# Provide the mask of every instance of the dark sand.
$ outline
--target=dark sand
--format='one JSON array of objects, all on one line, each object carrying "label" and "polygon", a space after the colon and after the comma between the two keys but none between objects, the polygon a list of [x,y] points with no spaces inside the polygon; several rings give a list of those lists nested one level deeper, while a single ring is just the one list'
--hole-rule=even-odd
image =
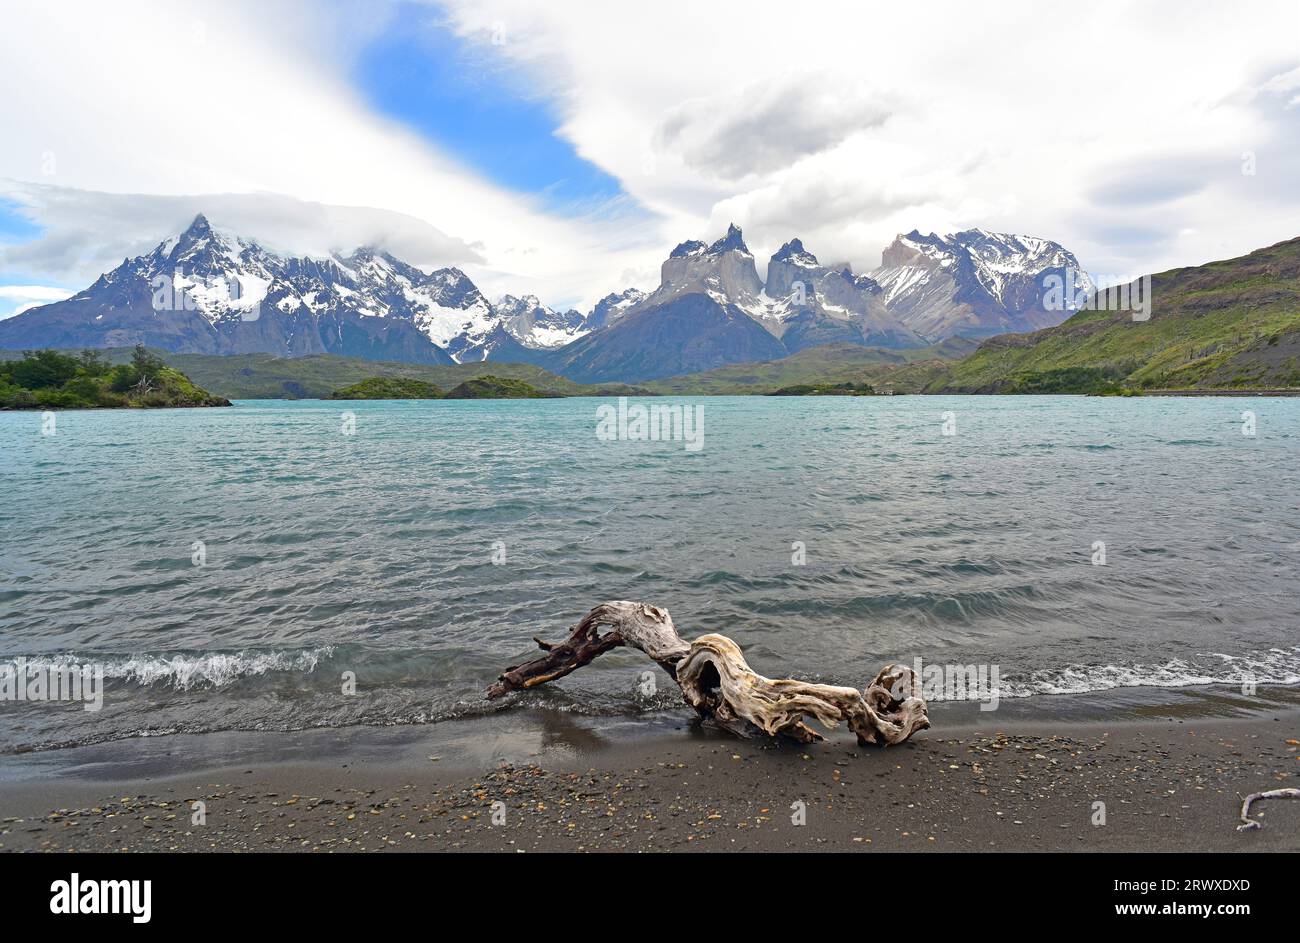
[{"label": "dark sand", "polygon": [[[861,749],[846,733],[809,747],[733,740],[674,720],[611,723],[518,714],[426,727],[164,737],[6,758],[0,762],[0,845],[6,851],[216,850],[221,851],[980,851],[1300,851],[1300,801],[1271,800],[1254,807],[1265,828],[1243,834],[1235,829],[1242,795],[1300,783],[1300,712],[1282,705],[1243,718],[1212,717],[1111,722],[952,717],[899,748]],[[191,824],[193,800],[206,802],[206,824]],[[1097,801],[1105,802],[1105,825],[1091,824]],[[792,824],[795,803],[804,804],[806,825]]]}]

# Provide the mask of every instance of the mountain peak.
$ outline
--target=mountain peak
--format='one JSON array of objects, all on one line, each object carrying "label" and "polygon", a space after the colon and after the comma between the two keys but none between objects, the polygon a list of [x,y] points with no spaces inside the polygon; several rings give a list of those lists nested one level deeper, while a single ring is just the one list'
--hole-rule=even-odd
[{"label": "mountain peak", "polygon": [[704,242],[697,240],[687,240],[674,248],[670,254],[669,258],[679,258],[699,254],[705,251],[708,247]]},{"label": "mountain peak", "polygon": [[725,235],[710,246],[707,251],[711,254],[733,250],[737,250],[748,253],[748,250],[744,242],[741,229],[732,222]]},{"label": "mountain peak", "polygon": [[184,233],[194,236],[200,236],[205,235],[211,232],[211,227],[209,222],[204,214],[198,213],[187,228]]},{"label": "mountain peak", "polygon": [[800,239],[796,237],[783,245],[772,257],[772,261],[789,261],[806,267],[819,265],[818,261],[814,254],[806,250]]},{"label": "mountain peak", "polygon": [[496,303],[497,307],[508,310],[514,313],[534,310],[551,311],[548,307],[542,304],[539,298],[533,294],[514,295],[508,293],[500,296]]}]

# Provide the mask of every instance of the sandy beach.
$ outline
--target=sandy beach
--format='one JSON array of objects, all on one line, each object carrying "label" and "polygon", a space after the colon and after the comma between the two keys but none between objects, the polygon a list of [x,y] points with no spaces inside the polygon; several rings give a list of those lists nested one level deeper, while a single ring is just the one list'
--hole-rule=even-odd
[{"label": "sandy beach", "polygon": [[1268,801],[1254,807],[1265,828],[1244,833],[1235,830],[1242,795],[1298,783],[1300,712],[1283,703],[1245,717],[1168,717],[1110,722],[986,717],[958,710],[900,748],[862,749],[845,734],[813,746],[735,740],[677,719],[610,724],[520,713],[435,726],[161,737],[9,757],[0,791],[0,843],[5,851],[463,851],[476,852],[587,851],[1300,851],[1300,802]]}]

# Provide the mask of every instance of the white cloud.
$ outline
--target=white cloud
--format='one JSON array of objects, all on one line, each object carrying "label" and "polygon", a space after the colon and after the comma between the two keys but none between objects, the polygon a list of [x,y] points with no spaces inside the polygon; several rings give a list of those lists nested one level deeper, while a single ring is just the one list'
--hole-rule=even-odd
[{"label": "white cloud", "polygon": [[167,236],[183,230],[200,212],[217,228],[256,240],[266,248],[286,254],[322,256],[366,245],[387,249],[400,258],[428,269],[449,265],[467,266],[484,263],[480,250],[408,214],[366,207],[341,207],[308,202],[277,194],[150,195],[109,193],[0,181],[0,196],[26,208],[23,213],[44,230],[41,236],[27,243],[0,249],[0,267],[48,273],[74,283],[81,274],[106,270],[125,258],[148,252]]},{"label": "white cloud", "polygon": [[[896,232],[981,226],[1056,238],[1101,271],[1141,271],[1228,257],[1296,234],[1294,185],[1282,128],[1293,93],[1300,5],[1269,1],[1241,10],[1175,1],[1096,4],[1034,0],[980,5],[944,0],[921,4],[824,3],[797,8],[785,3],[710,3],[673,0],[610,9],[601,3],[536,4],[521,0],[452,0],[456,21],[465,37],[485,37],[491,23],[505,24],[511,40],[503,47],[564,102],[564,132],[581,152],[622,181],[631,194],[681,227],[679,238],[713,236],[734,218],[759,257],[797,233],[816,254],[870,269]],[[834,128],[835,109],[808,110],[765,89],[811,89],[815,95],[843,95],[844,128]],[[1243,188],[1239,158],[1258,147],[1260,172]],[[1260,107],[1256,89],[1288,95],[1269,115]],[[671,134],[684,111],[699,120],[698,134]],[[1162,161],[1177,173],[1162,194],[1157,187]],[[747,147],[748,153],[727,153],[724,141]],[[1158,239],[1132,239],[1139,230],[1155,230]]]},{"label": "white cloud", "polygon": [[[1221,258],[1296,235],[1295,79],[1300,5],[1261,1],[1246,15],[1230,7],[1176,2],[1089,4],[1020,0],[980,6],[944,0],[919,5],[657,2],[653,4],[448,0],[452,26],[490,62],[503,55],[559,108],[562,134],[581,155],[615,177],[651,217],[603,212],[577,219],[556,217],[540,202],[495,186],[403,126],[375,115],[350,85],[351,56],[385,21],[372,5],[184,1],[171,4],[12,4],[0,16],[0,55],[9,74],[25,76],[22,93],[0,97],[0,177],[20,181],[32,213],[48,228],[42,240],[17,255],[24,265],[81,273],[162,238],[201,201],[216,224],[253,226],[291,250],[392,238],[426,266],[458,258],[489,295],[533,293],[552,305],[589,303],[633,276],[652,283],[660,260],[680,239],[716,237],[733,218],[760,259],[795,234],[823,259],[871,269],[895,232],[983,227],[1057,238],[1097,271],[1137,272]],[[1240,173],[1245,152],[1258,156],[1255,176]]]},{"label": "white cloud", "polygon": [[869,89],[858,86],[849,75],[830,83],[815,74],[807,80],[798,76],[780,76],[737,89],[725,89],[721,93],[693,98],[673,108],[656,131],[656,147],[677,151],[686,165],[707,177],[738,179],[765,172],[782,170],[804,157],[828,150],[864,130],[879,127],[891,112]]},{"label": "white cloud", "polygon": [[[483,262],[465,266],[487,291],[528,289],[556,302],[593,298],[616,287],[607,280],[639,259],[659,234],[620,231],[604,216],[573,220],[548,215],[537,202],[495,186],[438,151],[416,133],[372,113],[349,84],[347,55],[378,23],[361,5],[315,5],[292,0],[273,4],[187,1],[168,4],[8,4],[0,16],[0,57],[8,74],[25,76],[22,94],[0,95],[0,122],[6,141],[0,152],[0,178],[61,188],[68,206],[86,200],[84,193],[186,195],[271,193],[327,207],[367,207],[407,216],[473,248]],[[121,241],[111,225],[92,228],[72,222],[46,233],[46,249],[89,236],[126,248],[144,236],[137,226]],[[351,234],[346,226],[315,241],[344,243]],[[357,216],[333,212],[326,222]],[[149,236],[155,243],[170,233],[162,230]],[[47,192],[38,216],[52,204]]]},{"label": "white cloud", "polygon": [[68,298],[73,292],[57,287],[36,285],[0,285],[0,319],[18,314],[30,308]]}]

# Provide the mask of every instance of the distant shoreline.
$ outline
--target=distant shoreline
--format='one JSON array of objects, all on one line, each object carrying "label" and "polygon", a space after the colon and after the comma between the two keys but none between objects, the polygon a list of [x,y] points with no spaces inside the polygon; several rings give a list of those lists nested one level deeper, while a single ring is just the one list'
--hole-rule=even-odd
[{"label": "distant shoreline", "polygon": [[56,412],[75,411],[79,412],[102,411],[118,412],[127,411],[147,412],[174,409],[186,409],[225,408],[233,406],[230,400],[223,402],[211,402],[156,405],[129,404],[117,405],[10,405],[0,406],[0,412]]},{"label": "distant shoreline", "polygon": [[1288,397],[1300,396],[1300,389],[1290,388],[1279,389],[1237,390],[1200,390],[1196,389],[1180,390],[1149,390],[1141,391],[1139,395],[1146,397],[1171,396],[1189,397],[1200,396],[1236,397],[1241,396]]}]

